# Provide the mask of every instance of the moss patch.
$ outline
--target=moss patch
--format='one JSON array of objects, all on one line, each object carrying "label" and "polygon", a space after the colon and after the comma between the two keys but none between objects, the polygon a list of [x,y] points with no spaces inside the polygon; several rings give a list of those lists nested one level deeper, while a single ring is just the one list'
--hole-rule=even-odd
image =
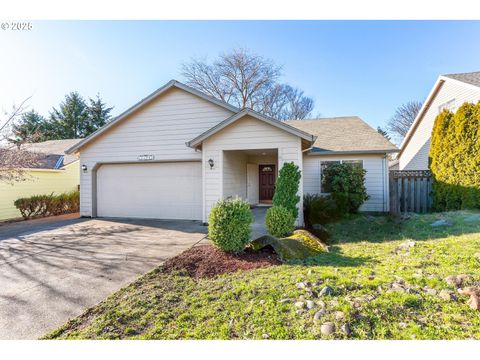
[{"label": "moss patch", "polygon": [[328,247],[324,244],[315,236],[306,230],[296,230],[291,236],[284,238],[277,238],[270,236],[264,236],[251,243],[251,248],[258,250],[270,245],[282,261],[301,260],[316,256],[320,253],[328,251]]}]

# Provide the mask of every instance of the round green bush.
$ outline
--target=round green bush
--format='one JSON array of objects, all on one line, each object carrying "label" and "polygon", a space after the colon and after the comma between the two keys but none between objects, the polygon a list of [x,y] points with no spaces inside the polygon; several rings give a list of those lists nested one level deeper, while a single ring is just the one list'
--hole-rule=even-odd
[{"label": "round green bush", "polygon": [[215,246],[226,252],[241,252],[250,241],[251,230],[250,226],[253,221],[253,217],[248,202],[238,198],[231,200],[221,200],[217,202],[210,212],[208,224],[208,236]]},{"label": "round green bush", "polygon": [[291,235],[295,228],[295,219],[291,211],[286,208],[282,206],[273,206],[267,210],[266,215],[265,221],[267,230],[272,236],[279,237],[285,237]]}]

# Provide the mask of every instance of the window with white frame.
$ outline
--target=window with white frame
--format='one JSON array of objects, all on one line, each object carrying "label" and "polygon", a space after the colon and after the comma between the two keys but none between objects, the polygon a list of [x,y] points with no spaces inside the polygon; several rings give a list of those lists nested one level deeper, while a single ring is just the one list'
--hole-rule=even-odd
[{"label": "window with white frame", "polygon": [[354,165],[352,166],[357,166],[361,168],[363,168],[363,160],[340,160],[332,161],[334,160],[330,160],[328,161],[321,161],[320,164],[320,192],[323,194],[327,194],[331,192],[331,183],[326,179],[324,175],[325,173],[325,169],[334,164],[347,163]]},{"label": "window with white frame", "polygon": [[452,112],[454,112],[454,111],[456,107],[456,99],[452,99],[438,106],[438,111],[439,113],[446,109]]}]

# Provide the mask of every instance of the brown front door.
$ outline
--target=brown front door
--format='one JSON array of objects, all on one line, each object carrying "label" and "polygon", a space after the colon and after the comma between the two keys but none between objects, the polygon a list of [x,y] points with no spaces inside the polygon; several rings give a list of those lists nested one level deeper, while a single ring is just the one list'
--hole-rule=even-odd
[{"label": "brown front door", "polygon": [[275,165],[259,165],[259,201],[270,202],[273,198],[275,187]]}]

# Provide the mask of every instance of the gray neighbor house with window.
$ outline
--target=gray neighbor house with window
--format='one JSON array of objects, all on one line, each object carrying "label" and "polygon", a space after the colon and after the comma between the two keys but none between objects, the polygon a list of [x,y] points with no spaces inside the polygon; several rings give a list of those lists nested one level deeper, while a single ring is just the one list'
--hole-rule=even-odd
[{"label": "gray neighbor house with window", "polygon": [[[252,206],[271,203],[278,171],[285,162],[292,162],[299,166],[302,176],[299,191],[300,198],[305,194],[320,194],[328,192],[322,179],[322,169],[335,162],[349,162],[366,169],[366,187],[369,198],[361,207],[361,211],[388,212],[388,154],[399,150],[359,117],[353,116],[304,120],[280,121],[262,115],[250,109],[240,109],[205,94],[174,79],[127,110],[112,121],[68,150],[67,153],[79,155],[81,168],[81,215],[88,217],[116,217],[207,220],[212,207],[218,199],[238,196],[247,200]],[[301,210],[296,223],[303,224],[303,214]]]}]

